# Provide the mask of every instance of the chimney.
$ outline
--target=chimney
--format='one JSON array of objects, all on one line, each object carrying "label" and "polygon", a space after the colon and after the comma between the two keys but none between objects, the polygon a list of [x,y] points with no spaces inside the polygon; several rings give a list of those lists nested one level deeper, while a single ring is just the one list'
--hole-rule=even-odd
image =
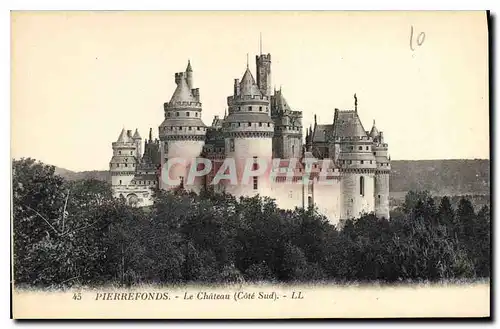
[{"label": "chimney", "polygon": [[239,96],[240,94],[240,84],[239,79],[234,79],[234,96]]}]

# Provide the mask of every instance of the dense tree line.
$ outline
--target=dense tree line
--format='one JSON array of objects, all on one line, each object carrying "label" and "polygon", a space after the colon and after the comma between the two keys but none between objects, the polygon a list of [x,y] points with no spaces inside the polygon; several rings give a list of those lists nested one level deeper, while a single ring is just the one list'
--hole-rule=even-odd
[{"label": "dense tree line", "polygon": [[407,194],[404,205],[393,213],[390,220],[378,219],[371,214],[333,226],[314,209],[280,210],[272,199],[257,197],[237,199],[230,195],[205,192],[199,195],[179,191],[175,192],[156,191],[155,204],[148,209],[128,207],[123,199],[113,199],[109,184],[95,179],[67,181],[54,173],[54,168],[28,158],[13,161],[13,202],[14,278],[17,285],[58,287],[108,284],[131,285],[140,283],[173,284],[190,282],[221,283],[252,281],[284,282],[311,281],[359,282],[376,280],[387,282],[490,277],[490,212],[487,206],[476,212],[465,197],[455,210],[446,196],[437,204],[428,192],[411,192]]}]

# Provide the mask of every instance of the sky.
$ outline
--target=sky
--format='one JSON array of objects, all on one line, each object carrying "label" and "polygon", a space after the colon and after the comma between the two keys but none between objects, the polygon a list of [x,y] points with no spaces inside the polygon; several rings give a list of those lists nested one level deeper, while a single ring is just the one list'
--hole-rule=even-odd
[{"label": "sky", "polygon": [[223,116],[228,96],[232,94],[234,78],[242,78],[248,59],[255,78],[255,55],[259,54],[259,37],[262,33],[262,52],[272,55],[272,84],[282,91],[290,107],[303,112],[305,128],[312,124],[316,113],[318,124],[332,124],[335,107],[341,110],[354,109],[354,92],[358,99],[358,112],[366,131],[370,129],[375,119],[378,130],[383,131],[392,160],[489,158],[488,32],[485,12],[159,12],[13,12],[11,16],[11,154],[12,158],[29,157],[74,171],[108,169],[112,153],[111,143],[117,139],[122,128],[138,130],[144,139],[152,127],[154,138],[164,118],[163,103],[168,102],[175,88],[174,73],[184,71],[189,58],[194,72],[194,86],[200,88],[204,123],[210,125],[214,115]]}]

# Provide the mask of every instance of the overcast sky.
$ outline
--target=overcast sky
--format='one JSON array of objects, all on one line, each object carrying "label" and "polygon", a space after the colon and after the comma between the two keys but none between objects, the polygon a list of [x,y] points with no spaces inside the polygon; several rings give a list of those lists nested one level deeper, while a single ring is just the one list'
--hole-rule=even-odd
[{"label": "overcast sky", "polygon": [[[234,78],[242,78],[249,53],[251,71],[255,75],[255,55],[259,53],[259,32],[263,37],[263,52],[272,54],[272,84],[281,87],[290,107],[303,111],[305,127],[312,123],[316,113],[319,123],[332,123],[335,109],[353,109],[353,94],[357,93],[359,114],[366,130],[370,129],[374,118],[379,130],[383,131],[392,159],[426,159],[489,158],[488,59],[488,39],[485,13],[441,12],[437,13],[401,12],[380,13],[358,12],[184,12],[42,12],[38,13],[13,13],[12,21],[12,158],[30,157],[71,170],[107,170],[112,151],[111,143],[116,140],[122,128],[138,129],[144,138],[152,126],[155,138],[163,118],[163,103],[169,100],[175,88],[174,73],[184,70],[190,58],[194,72],[194,85],[200,88],[204,122],[209,126],[214,115],[223,115],[227,96],[232,94]],[[412,25],[414,33],[410,46]]]}]

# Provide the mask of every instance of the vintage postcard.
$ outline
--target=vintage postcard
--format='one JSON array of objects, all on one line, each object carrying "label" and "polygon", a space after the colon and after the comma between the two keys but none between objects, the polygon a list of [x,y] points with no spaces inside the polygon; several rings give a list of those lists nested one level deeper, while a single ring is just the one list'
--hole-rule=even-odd
[{"label": "vintage postcard", "polygon": [[12,318],[19,319],[239,319],[490,317],[491,235],[489,97],[489,21],[488,12],[373,12],[285,11],[281,12],[67,11],[20,11],[11,13],[12,159]]}]

